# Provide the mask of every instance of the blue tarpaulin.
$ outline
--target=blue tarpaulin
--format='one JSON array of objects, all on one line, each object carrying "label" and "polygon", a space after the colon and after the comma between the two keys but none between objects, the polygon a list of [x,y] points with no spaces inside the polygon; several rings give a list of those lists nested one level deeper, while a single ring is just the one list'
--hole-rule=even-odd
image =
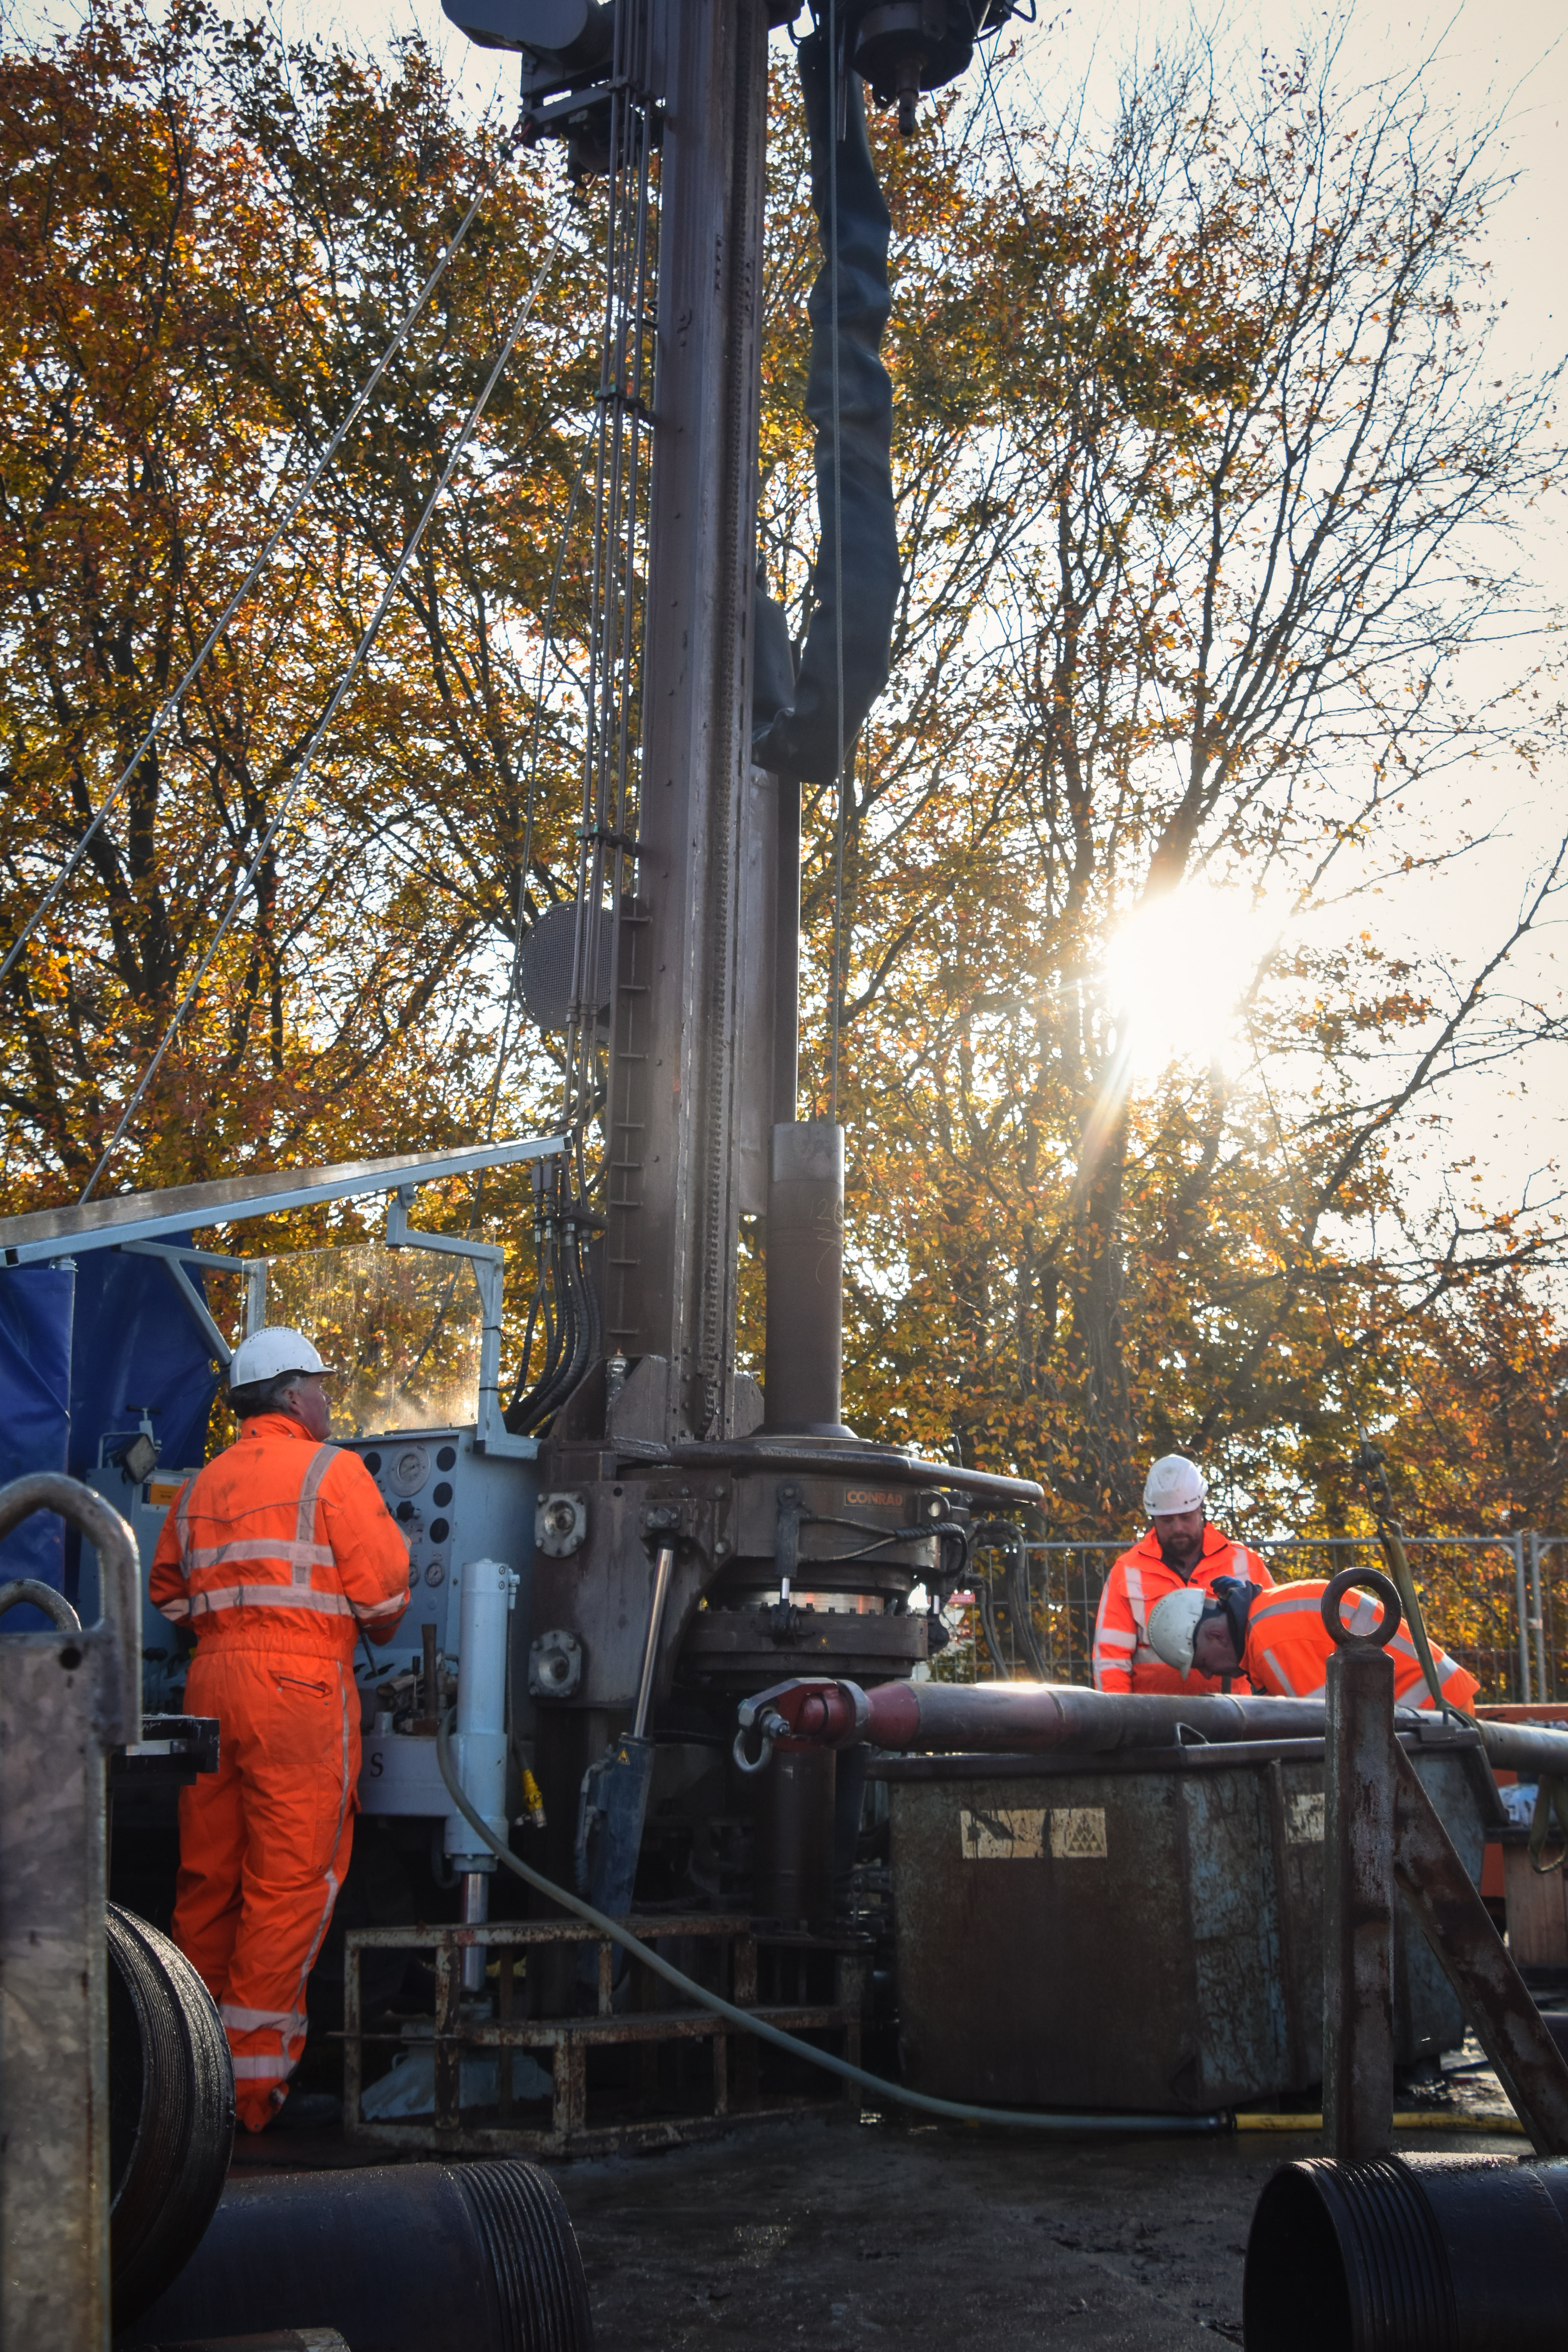
[{"label": "blue tarpaulin", "polygon": [[[0,1270],[0,1482],[42,1469],[67,1470],[85,1481],[98,1466],[103,1437],[134,1433],[143,1408],[149,1411],[164,1467],[188,1469],[205,1459],[207,1421],[218,1378],[206,1342],[162,1261],[105,1249],[79,1256],[76,1274],[41,1265]],[[37,1514],[0,1544],[0,1576],[33,1575],[68,1592],[75,1580],[66,1570],[77,1549],[53,1515]],[[17,1610],[3,1622],[17,1630],[45,1622],[36,1612]]]},{"label": "blue tarpaulin", "polygon": [[[32,1472],[66,1470],[68,1458],[73,1275],[51,1266],[26,1266],[0,1272],[0,1484]],[[63,1589],[64,1524],[51,1513],[36,1513],[0,1542],[0,1578],[36,1577],[58,1589]],[[1,1622],[8,1630],[21,1631],[47,1622],[31,1607],[11,1611]]]},{"label": "blue tarpaulin", "polygon": [[[163,1262],[108,1248],[78,1260],[71,1373],[69,1463],[73,1475],[85,1478],[98,1465],[100,1439],[106,1434],[135,1431],[142,1408],[150,1408],[164,1468],[189,1469],[205,1461],[208,1419],[218,1377],[205,1340]],[[187,1269],[200,1288],[200,1270]],[[190,1237],[170,1236],[178,1244]]]}]

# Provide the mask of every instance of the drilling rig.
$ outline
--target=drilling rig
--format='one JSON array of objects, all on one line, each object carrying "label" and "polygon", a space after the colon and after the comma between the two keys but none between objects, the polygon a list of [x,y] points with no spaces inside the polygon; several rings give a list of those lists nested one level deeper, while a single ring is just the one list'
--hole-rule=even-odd
[{"label": "drilling rig", "polygon": [[[802,15],[790,0],[445,0],[448,14],[478,42],[520,49],[528,135],[566,141],[572,172],[607,179],[607,289],[595,476],[595,673],[566,1055],[573,1160],[541,1221],[542,1266],[553,1242],[559,1364],[511,1404],[510,1426],[542,1433],[529,1681],[553,1865],[613,1913],[645,1896],[695,1886],[779,1923],[826,1921],[851,1861],[862,1788],[853,1756],[815,1751],[780,1759],[747,1797],[735,1705],[781,1677],[814,1673],[876,1684],[921,1667],[940,1606],[961,1580],[973,1521],[1039,1501],[1039,1488],[880,1444],[844,1426],[840,1402],[846,1134],[835,1117],[803,1116],[799,1043],[802,785],[837,786],[886,669],[900,576],[889,465],[891,392],[877,350],[888,313],[887,215],[866,134],[867,89],[912,131],[920,93],[952,80],[1012,12],[1008,0],[815,1],[815,26],[798,46],[824,259],[811,305],[820,533],[811,618],[798,662],[756,567],[769,34]],[[736,1365],[737,1251],[742,1216],[765,1220],[766,1329],[763,1389]]]}]

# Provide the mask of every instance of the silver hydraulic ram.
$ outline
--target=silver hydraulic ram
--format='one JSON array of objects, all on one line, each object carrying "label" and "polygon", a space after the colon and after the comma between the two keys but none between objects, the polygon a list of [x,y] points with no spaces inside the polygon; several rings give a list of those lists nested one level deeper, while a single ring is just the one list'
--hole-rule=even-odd
[{"label": "silver hydraulic ram", "polygon": [[[482,1559],[463,1564],[460,1572],[457,1730],[454,1744],[458,1778],[471,1802],[499,1837],[506,1839],[508,1743],[507,1696],[508,1618],[520,1586],[517,1574],[500,1561]],[[468,1925],[482,1924],[488,1916],[489,1886],[496,1866],[495,1858],[459,1813],[448,1811],[444,1832],[445,1852],[462,1882],[462,1920]],[[466,1948],[461,1968],[464,1991],[477,1994],[484,1986],[486,1948],[477,1945]]]}]

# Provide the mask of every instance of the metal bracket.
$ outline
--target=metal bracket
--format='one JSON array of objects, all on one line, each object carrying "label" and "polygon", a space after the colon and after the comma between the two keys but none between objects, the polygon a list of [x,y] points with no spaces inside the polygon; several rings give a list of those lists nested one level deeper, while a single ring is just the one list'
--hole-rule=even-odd
[{"label": "metal bracket", "polygon": [[122,1253],[161,1259],[221,1369],[226,1370],[233,1353],[185,1268],[192,1264],[244,1276],[247,1284],[247,1329],[260,1327],[251,1321],[250,1304],[259,1278],[260,1297],[265,1298],[266,1261],[244,1259],[152,1240],[131,1240],[118,1244]]},{"label": "metal bracket", "polygon": [[537,1549],[548,1558],[566,1558],[578,1551],[585,1538],[587,1525],[587,1502],[581,1493],[553,1492],[539,1496],[535,1509],[534,1540]]},{"label": "metal bracket", "polygon": [[566,1699],[574,1696],[581,1685],[584,1654],[577,1638],[566,1628],[550,1628],[534,1637],[531,1647],[527,1684],[533,1697]]},{"label": "metal bracket", "polygon": [[410,1228],[406,1220],[417,1189],[409,1183],[388,1196],[384,1237],[388,1247],[426,1250],[462,1257],[472,1264],[481,1309],[481,1337],[475,1451],[531,1461],[537,1456],[537,1442],[515,1435],[505,1428],[500,1395],[500,1374],[505,1253],[497,1245]]},{"label": "metal bracket", "polygon": [[[1337,1646],[1328,1664],[1325,1811],[1324,2116],[1332,2155],[1344,2161],[1365,2161],[1386,2152],[1393,2133],[1392,1944],[1394,1887],[1397,1885],[1540,2155],[1568,2156],[1568,2068],[1394,1731],[1393,1666],[1384,1648],[1398,1630],[1401,1611],[1396,1588],[1377,1571],[1352,1570],[1331,1580],[1321,1598],[1323,1620]],[[1384,1606],[1384,1622],[1366,1634],[1355,1635],[1339,1615],[1342,1596],[1354,1586],[1371,1587]]]}]

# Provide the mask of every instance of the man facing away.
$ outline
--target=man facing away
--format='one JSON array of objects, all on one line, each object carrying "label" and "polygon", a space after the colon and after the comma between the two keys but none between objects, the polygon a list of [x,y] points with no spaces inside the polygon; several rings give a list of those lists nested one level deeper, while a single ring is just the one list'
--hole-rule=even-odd
[{"label": "man facing away", "polygon": [[1095,1687],[1104,1691],[1176,1694],[1187,1689],[1215,1692],[1230,1685],[1228,1675],[1182,1676],[1157,1654],[1149,1639],[1149,1613],[1164,1595],[1186,1589],[1206,1591],[1217,1576],[1232,1574],[1268,1589],[1274,1581],[1261,1556],[1230,1538],[1206,1519],[1206,1484],[1199,1468],[1186,1457],[1173,1453],[1155,1461],[1149,1471],[1143,1498],[1152,1524],[1140,1543],[1116,1559],[1101,1592],[1094,1633],[1092,1664]]},{"label": "man facing away", "polygon": [[244,1339],[229,1365],[230,1403],[241,1422],[238,1438],[187,1482],[169,1513],[154,1553],[150,1597],[166,1618],[196,1637],[184,1696],[186,1711],[219,1719],[219,1768],[180,1793],[180,1870],[172,1934],[217,2001],[232,2053],[239,2124],[258,2133],[278,2114],[305,2043],[305,1990],[349,1864],[361,1753],[359,1698],[353,1675],[353,1643],[362,1626],[384,1643],[409,1602],[408,1547],[359,1456],[328,1444],[327,1368],[310,1341],[289,1327],[271,1327]]}]

